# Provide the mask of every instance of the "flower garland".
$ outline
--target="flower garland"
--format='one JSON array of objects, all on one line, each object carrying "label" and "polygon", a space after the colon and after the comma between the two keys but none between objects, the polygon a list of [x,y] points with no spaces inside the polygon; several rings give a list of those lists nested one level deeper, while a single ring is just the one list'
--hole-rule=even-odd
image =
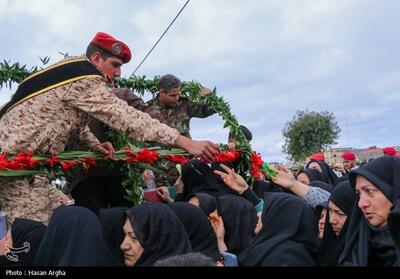
[{"label": "flower garland", "polygon": [[[96,166],[97,162],[107,160],[104,154],[96,152],[75,151],[65,152],[55,155],[42,154],[36,155],[30,152],[19,152],[16,154],[4,153],[0,153],[0,176],[26,176],[42,174],[52,176],[54,176],[55,170],[59,169],[65,173],[77,168],[87,171],[93,166]],[[156,172],[163,172],[151,166],[158,160],[165,160],[182,165],[188,161],[190,155],[181,149],[161,150],[159,147],[147,148],[126,147],[115,152],[114,161],[125,161],[124,165],[128,171],[128,177],[123,181],[123,185],[128,195],[129,200],[137,204],[143,203],[143,191],[140,185],[141,179],[141,175],[144,169],[150,169]],[[241,150],[230,150],[228,151],[222,151],[214,157],[216,162],[232,162],[240,158]]]},{"label": "flower garland", "polygon": [[[235,116],[231,113],[229,104],[221,97],[216,95],[216,88],[209,94],[205,96],[199,95],[202,85],[196,81],[190,81],[181,83],[181,94],[195,102],[200,101],[212,108],[225,120],[224,128],[228,127],[231,134],[236,138],[236,148],[240,151],[224,151],[216,155],[216,162],[229,162],[241,158],[237,171],[244,174],[249,170],[252,178],[257,178],[261,177],[260,170],[264,170],[268,176],[273,177],[277,174],[267,163],[262,160],[260,154],[253,151],[250,144],[245,137]],[[126,177],[123,183],[130,200],[137,204],[143,203],[143,192],[140,186],[141,175],[143,168],[148,168],[156,172],[163,172],[152,167],[152,163],[159,159],[160,153],[164,153],[161,158],[165,159],[178,164],[183,164],[187,159],[183,150],[163,150],[153,151],[158,148],[139,149],[133,146],[126,135],[122,135],[115,131],[111,131],[109,135],[112,139],[115,148],[120,149],[116,155],[127,162],[124,172]],[[45,156],[35,156],[29,153],[19,153],[9,162],[7,154],[0,154],[4,157],[0,161],[0,176],[28,175],[48,172],[43,170],[30,170],[38,165],[43,166],[47,164],[51,168],[58,166],[65,171],[80,165],[87,169],[98,160],[104,160],[104,156],[97,153],[76,151],[74,152],[66,152],[53,157]],[[158,91],[159,75],[150,80],[143,76],[136,76],[132,75],[128,78],[120,78],[113,84],[117,87],[128,88],[143,96],[145,92],[149,92],[154,96]],[[34,67],[29,70],[18,63],[12,64],[4,60],[0,65],[0,88],[4,85],[11,87],[12,82],[18,83],[31,74],[37,71],[39,67]],[[49,58],[41,59],[43,66],[49,62]]]}]

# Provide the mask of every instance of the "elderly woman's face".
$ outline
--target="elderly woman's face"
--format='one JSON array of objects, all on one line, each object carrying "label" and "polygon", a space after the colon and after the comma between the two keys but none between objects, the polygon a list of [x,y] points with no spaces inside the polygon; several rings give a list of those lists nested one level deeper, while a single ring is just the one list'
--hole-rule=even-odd
[{"label": "elderly woman's face", "polygon": [[131,223],[127,217],[124,225],[123,228],[124,236],[125,234],[124,239],[120,246],[120,248],[122,251],[124,255],[124,262],[126,266],[130,267],[134,266],[144,252],[144,249],[138,240],[133,230]]},{"label": "elderly woman's face", "polygon": [[356,179],[356,192],[359,196],[358,206],[362,211],[365,217],[372,226],[380,227],[386,224],[392,205],[391,201],[386,198],[386,197],[378,188],[365,178],[359,175],[358,175]]}]

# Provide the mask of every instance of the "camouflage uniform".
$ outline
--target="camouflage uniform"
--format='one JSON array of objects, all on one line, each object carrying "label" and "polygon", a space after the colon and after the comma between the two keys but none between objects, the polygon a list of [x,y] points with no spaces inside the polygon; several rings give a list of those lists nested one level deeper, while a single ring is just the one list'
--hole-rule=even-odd
[{"label": "camouflage uniform", "polygon": [[205,118],[217,112],[204,104],[190,101],[187,97],[180,97],[177,106],[172,108],[164,105],[159,102],[158,95],[146,103],[157,108],[161,113],[163,120],[169,125],[177,128],[181,135],[191,138],[190,133],[190,121],[192,117],[201,118]]},{"label": "camouflage uniform", "polygon": [[[142,141],[148,140],[161,142],[163,144],[174,144],[179,136],[179,132],[141,112],[129,106],[108,91],[105,78],[99,77],[92,78],[86,78],[63,85],[27,100],[16,106],[0,119],[0,146],[3,152],[9,152],[28,151],[36,153],[45,153],[56,154],[64,151],[70,138],[78,137],[89,149],[100,143],[96,137],[91,133],[87,125],[91,115],[92,116],[120,132]],[[0,200],[1,210],[6,211],[8,215],[8,221],[12,222],[15,217],[23,217],[47,223],[52,212],[50,203],[54,197],[54,191],[49,189],[48,178],[41,176],[36,176],[32,179],[24,178],[0,178]]]},{"label": "camouflage uniform", "polygon": [[[161,113],[162,120],[170,126],[178,129],[181,135],[191,138],[190,131],[190,121],[192,117],[201,118],[205,118],[214,114],[216,111],[204,104],[190,101],[187,97],[180,97],[180,98],[176,107],[169,107],[159,102],[158,95],[146,103],[158,109]],[[179,175],[175,167],[175,164],[166,161],[158,164],[158,167],[163,170],[168,174],[168,177],[156,174],[156,178],[157,186],[173,185]],[[161,147],[169,150],[172,146],[165,145]],[[158,145],[155,143],[150,143],[150,145]]]},{"label": "camouflage uniform", "polygon": [[[124,199],[125,192],[120,181],[124,179],[118,166],[113,167],[107,162],[100,162],[95,166],[91,167],[89,171],[85,174],[81,172],[75,174],[71,173],[68,177],[68,189],[75,201],[76,205],[82,206],[90,209],[97,214],[101,208],[120,206],[131,207],[133,204]],[[148,114],[153,118],[161,120],[162,119],[160,111],[144,102],[141,98],[136,96],[131,90],[122,88],[114,88],[109,90],[110,94],[114,94],[119,98],[127,102],[129,106],[133,107]],[[108,130],[108,127],[93,117],[88,124],[91,131],[101,142],[110,141],[106,134]],[[83,150],[76,138],[67,146],[68,150]]]}]

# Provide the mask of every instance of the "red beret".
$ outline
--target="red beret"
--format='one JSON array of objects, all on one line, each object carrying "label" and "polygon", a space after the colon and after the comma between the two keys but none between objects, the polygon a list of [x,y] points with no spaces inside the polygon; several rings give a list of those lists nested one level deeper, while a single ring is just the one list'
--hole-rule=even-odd
[{"label": "red beret", "polygon": [[397,153],[395,148],[393,147],[385,147],[387,148],[383,148],[383,153],[391,156],[395,156],[396,154]]},{"label": "red beret", "polygon": [[91,42],[91,44],[95,45],[112,54],[119,58],[124,62],[122,63],[127,63],[130,61],[131,57],[131,52],[128,46],[124,43],[123,42],[116,39],[110,35],[102,32],[98,32],[95,36]]},{"label": "red beret", "polygon": [[312,160],[316,160],[323,161],[325,160],[325,157],[323,153],[316,153],[310,156],[311,161]]},{"label": "red beret", "polygon": [[346,152],[348,153],[344,153],[340,156],[345,160],[354,160],[356,159],[356,155],[355,154],[351,152]]}]

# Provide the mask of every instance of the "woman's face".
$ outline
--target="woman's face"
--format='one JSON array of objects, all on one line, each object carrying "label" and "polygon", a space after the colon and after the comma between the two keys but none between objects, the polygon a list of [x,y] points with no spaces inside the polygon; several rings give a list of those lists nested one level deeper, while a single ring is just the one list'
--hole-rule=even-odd
[{"label": "woman's face", "polygon": [[368,180],[362,176],[358,175],[356,179],[356,192],[359,196],[358,206],[362,211],[365,217],[372,226],[380,227],[386,224],[390,210],[393,205],[379,189]]},{"label": "woman's face", "polygon": [[339,235],[345,222],[347,218],[347,215],[341,210],[336,205],[336,204],[331,201],[330,200],[328,205],[329,211],[329,221],[331,224],[334,231],[337,236]]},{"label": "woman's face", "polygon": [[123,228],[124,236],[125,234],[124,239],[120,247],[123,252],[124,256],[124,262],[126,266],[130,267],[134,266],[143,253],[144,249],[136,237],[135,233],[133,231],[132,226],[128,218],[127,217],[124,225]]},{"label": "woman's face", "polygon": [[311,162],[308,168],[311,169],[316,169],[320,172],[322,173],[322,169],[320,165],[316,162],[312,162],[312,164]]},{"label": "woman's face", "polygon": [[326,208],[323,208],[321,212],[320,218],[318,223],[319,237],[321,239],[322,239],[324,231],[325,222],[326,212],[327,212]]},{"label": "woman's face", "polygon": [[298,174],[298,175],[296,179],[297,181],[303,184],[308,185],[310,184],[310,181],[308,177],[305,173],[302,173]]}]

